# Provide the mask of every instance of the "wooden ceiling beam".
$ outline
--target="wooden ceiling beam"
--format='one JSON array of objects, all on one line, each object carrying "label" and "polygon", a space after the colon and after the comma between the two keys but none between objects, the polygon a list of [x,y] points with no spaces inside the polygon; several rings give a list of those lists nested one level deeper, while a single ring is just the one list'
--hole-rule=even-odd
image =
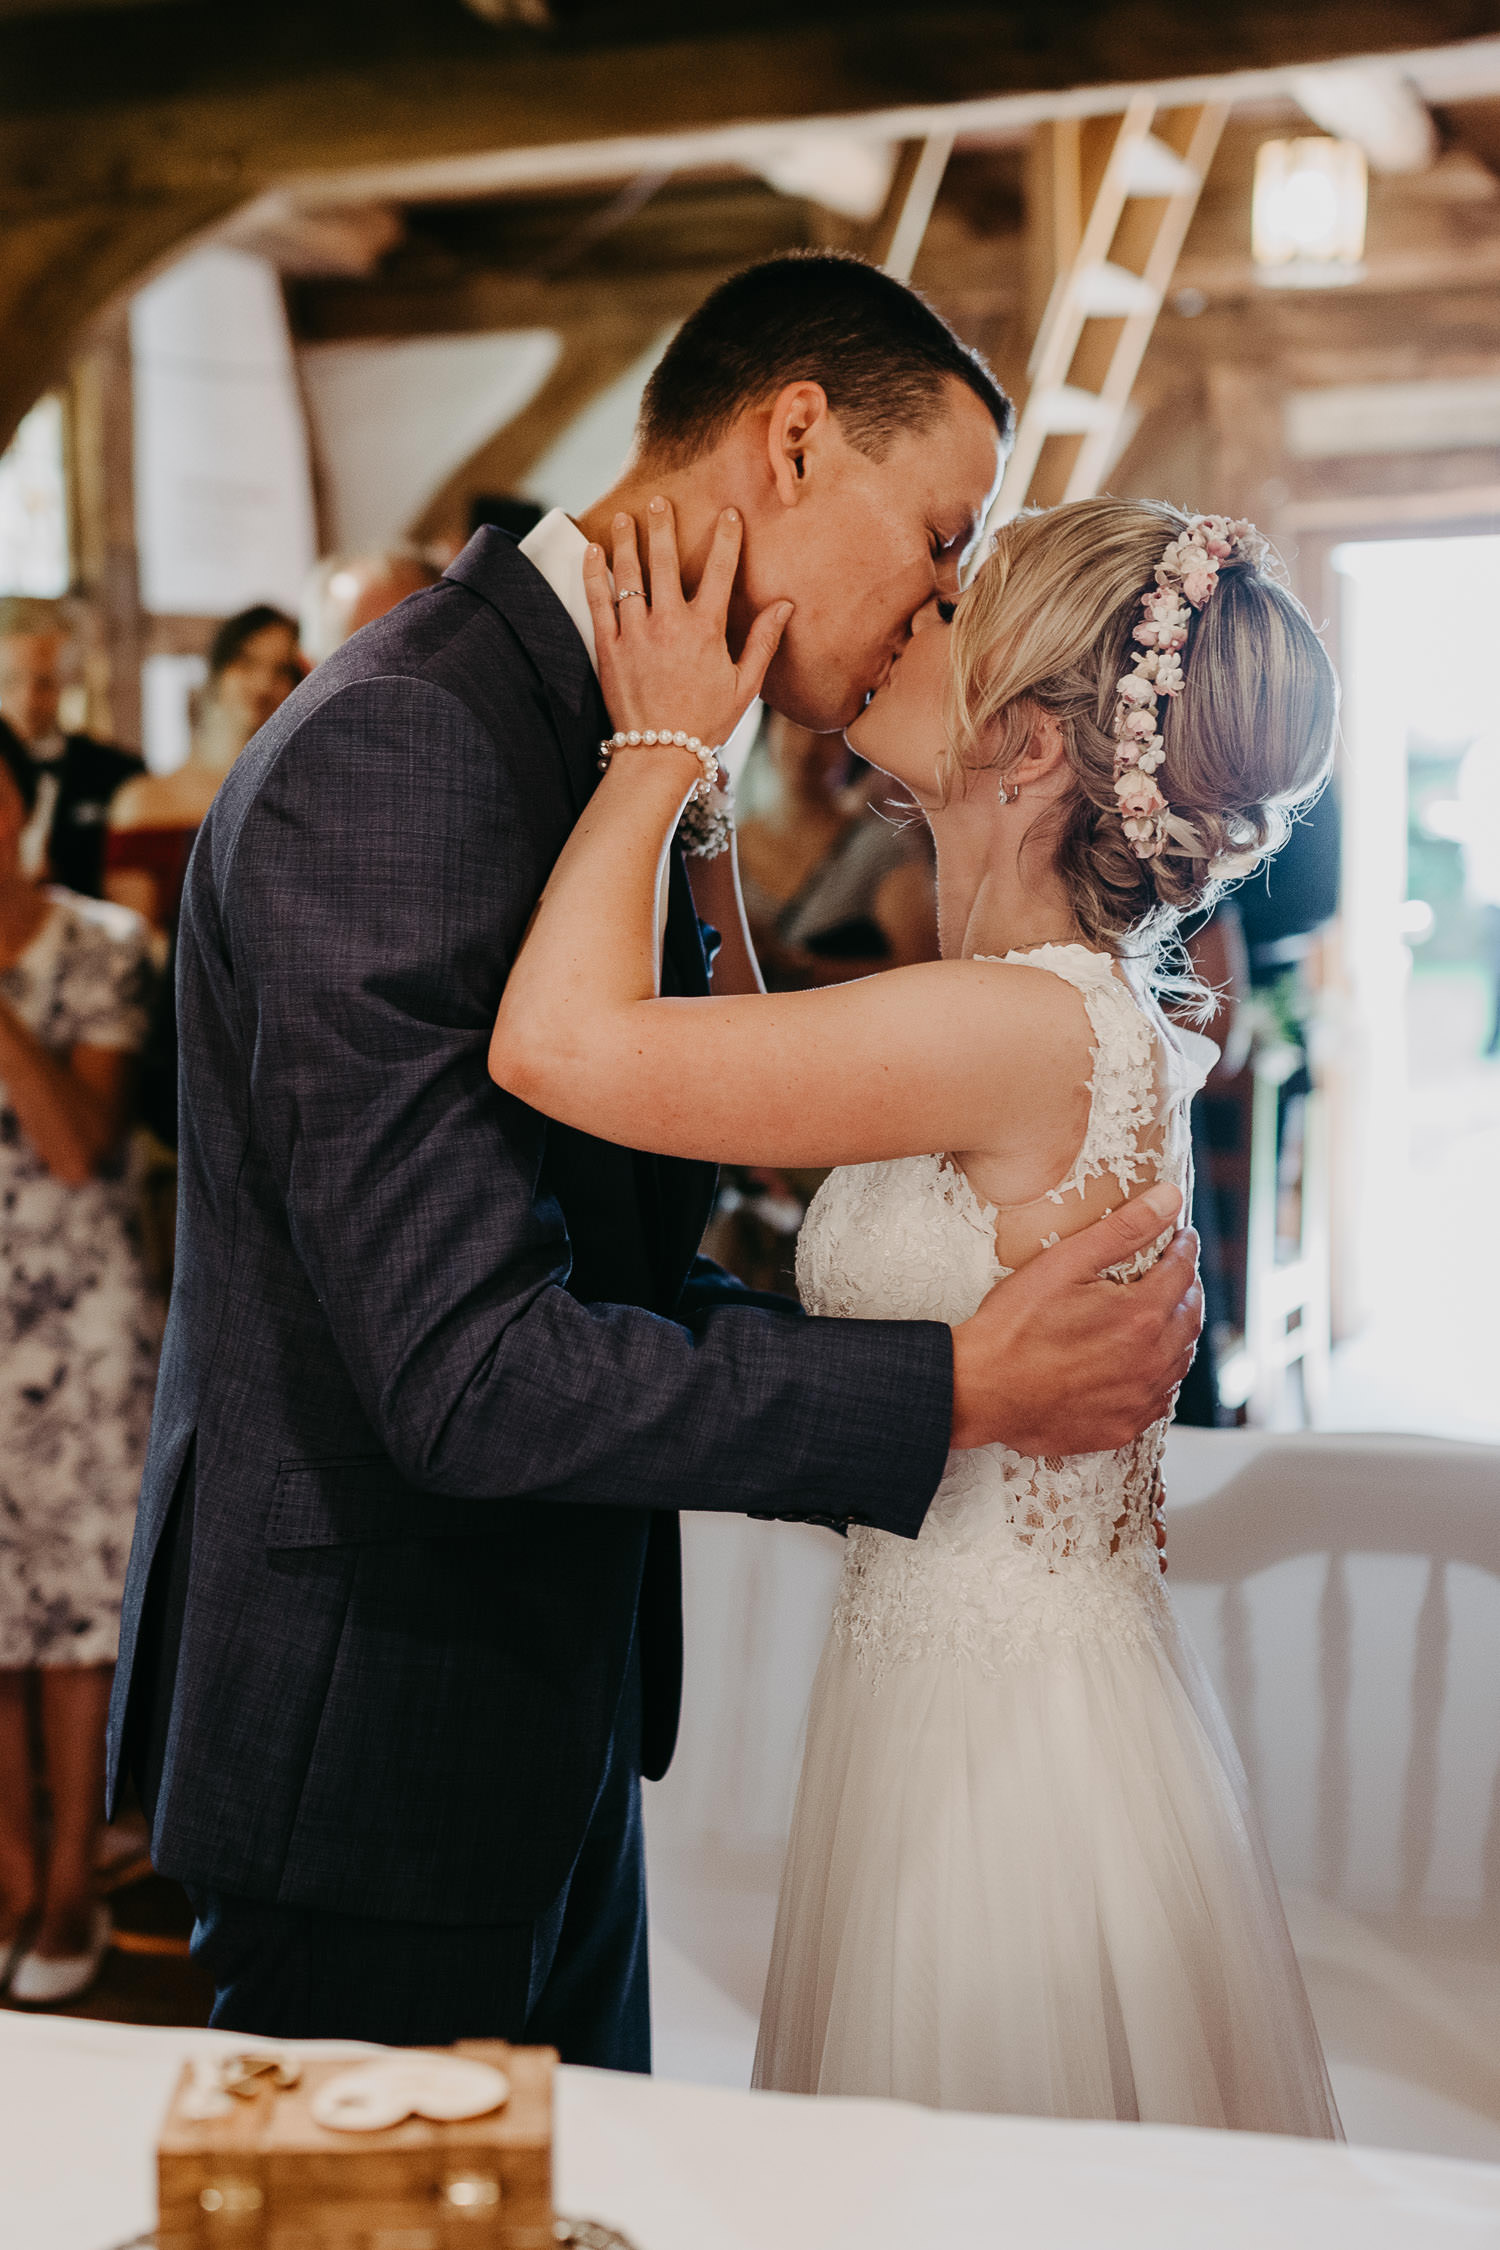
[{"label": "wooden ceiling beam", "polygon": [[592,325],[608,329],[625,311],[656,329],[683,318],[734,267],[729,264],[686,267],[666,272],[544,278],[484,271],[438,286],[377,278],[369,281],[311,280],[291,284],[294,325],[300,341],[313,343],[426,334],[488,333],[502,330],[548,328],[574,334]]},{"label": "wooden ceiling beam", "polygon": [[[292,50],[278,67],[265,62],[259,11],[223,11],[242,26],[241,47],[215,51],[213,69],[160,97],[142,88],[129,13],[97,20],[85,45],[73,33],[60,53],[55,86],[43,71],[10,67],[0,34],[0,214],[15,217],[84,195],[230,191],[246,195],[275,180],[466,151],[516,149],[609,137],[627,121],[631,135],[760,121],[803,120],[1057,88],[1158,83],[1162,56],[1197,76],[1300,65],[1478,37],[1500,30],[1497,0],[1376,0],[1356,10],[1337,0],[1267,6],[1232,0],[1211,13],[1183,5],[1159,11],[1179,20],[1173,39],[1143,39],[1134,12],[1101,6],[1028,12],[1024,29],[990,6],[884,9],[830,24],[815,6],[799,15],[793,68],[783,28],[693,38],[554,42],[499,34],[457,54],[413,46],[369,59],[352,20],[346,56],[333,61]],[[649,29],[649,6],[618,14]],[[110,40],[122,49],[111,70]]]},{"label": "wooden ceiling beam", "polygon": [[633,136],[774,121],[857,118],[1013,94],[1053,102],[1056,89],[1146,84],[1166,53],[1177,70],[1208,74],[1266,71],[1481,38],[1500,30],[1500,0],[1225,0],[1215,9],[1161,3],[1144,38],[1138,11],[1085,0],[1075,7],[960,5],[855,11],[843,0],[808,0],[797,12],[768,6],[757,31],[753,0],[731,9],[726,28],[693,39],[670,35],[681,11],[609,0],[555,34],[493,31],[456,10],[357,6],[354,0],[265,0],[259,9],[125,7],[92,16],[86,41],[65,16],[0,27],[0,443],[41,389],[60,378],[82,329],[112,295],[226,212],[288,182],[401,163],[609,139],[627,122]]}]

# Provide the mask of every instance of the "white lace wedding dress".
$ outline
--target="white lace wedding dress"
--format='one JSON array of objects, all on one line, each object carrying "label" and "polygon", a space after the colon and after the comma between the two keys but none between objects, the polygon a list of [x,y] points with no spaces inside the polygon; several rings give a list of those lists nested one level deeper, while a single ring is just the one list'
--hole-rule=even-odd
[{"label": "white lace wedding dress", "polygon": [[[997,1445],[953,1454],[917,1541],[855,1527],[814,1692],[760,2032],[755,2084],[795,2092],[899,2097],[947,2108],[1083,2118],[1118,2118],[1318,2136],[1340,2132],[1322,2055],[1237,1757],[1208,1683],[1175,1622],[1158,1567],[1151,1514],[1164,1433],[1158,1426],[1121,1452],[1032,1461]],[[999,1277],[994,1213],[950,1161],[930,1155],[837,1170],[814,1199],[798,1248],[799,1288],[809,1312],[842,1317],[964,1319]],[[1006,957],[1052,970],[1082,993],[1094,1048],[1090,1125],[1078,1161],[1052,1200],[1109,1171],[1124,1190],[1157,1174],[1187,1187],[1189,1066],[1102,955],[1070,945]]]}]

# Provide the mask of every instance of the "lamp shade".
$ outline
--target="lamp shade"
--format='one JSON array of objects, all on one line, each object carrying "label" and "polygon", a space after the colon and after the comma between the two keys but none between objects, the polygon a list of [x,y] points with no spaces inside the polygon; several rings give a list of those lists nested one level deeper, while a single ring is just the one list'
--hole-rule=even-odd
[{"label": "lamp shade", "polygon": [[1259,280],[1272,287],[1329,287],[1361,278],[1364,249],[1368,188],[1366,157],[1358,143],[1329,136],[1263,142],[1257,153],[1253,195],[1252,247]]}]

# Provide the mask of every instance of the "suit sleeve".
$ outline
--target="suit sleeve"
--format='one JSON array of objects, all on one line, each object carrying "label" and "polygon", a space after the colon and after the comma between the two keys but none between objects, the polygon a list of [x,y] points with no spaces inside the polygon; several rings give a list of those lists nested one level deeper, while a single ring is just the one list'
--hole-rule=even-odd
[{"label": "suit sleeve", "polygon": [[804,1317],[798,1304],[792,1297],[778,1292],[755,1290],[714,1261],[700,1254],[695,1257],[684,1282],[677,1309],[677,1319],[692,1327],[708,1312],[731,1307],[753,1307],[796,1320]]},{"label": "suit sleeve", "polygon": [[789,1319],[701,1276],[679,1323],[631,1306],[582,1305],[568,1293],[569,1247],[561,1210],[540,1188],[547,1124],[488,1079],[487,1042],[507,968],[572,812],[560,795],[556,748],[520,710],[515,742],[498,742],[447,689],[416,678],[357,682],[318,707],[286,744],[232,837],[215,843],[223,934],[250,1062],[251,1132],[284,1200],[293,1240],[372,1425],[392,1459],[418,1487],[451,1494],[855,1519],[914,1536],[943,1470],[951,1419],[951,1335],[943,1325]]}]

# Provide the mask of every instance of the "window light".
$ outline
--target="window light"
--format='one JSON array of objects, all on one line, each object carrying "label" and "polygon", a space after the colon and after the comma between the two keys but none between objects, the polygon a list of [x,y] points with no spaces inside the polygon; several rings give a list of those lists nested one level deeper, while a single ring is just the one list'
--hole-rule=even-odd
[{"label": "window light", "polygon": [[1358,280],[1363,273],[1367,199],[1367,167],[1363,149],[1353,141],[1323,136],[1263,142],[1257,154],[1253,198],[1253,254],[1260,282],[1271,287],[1330,287]]}]

